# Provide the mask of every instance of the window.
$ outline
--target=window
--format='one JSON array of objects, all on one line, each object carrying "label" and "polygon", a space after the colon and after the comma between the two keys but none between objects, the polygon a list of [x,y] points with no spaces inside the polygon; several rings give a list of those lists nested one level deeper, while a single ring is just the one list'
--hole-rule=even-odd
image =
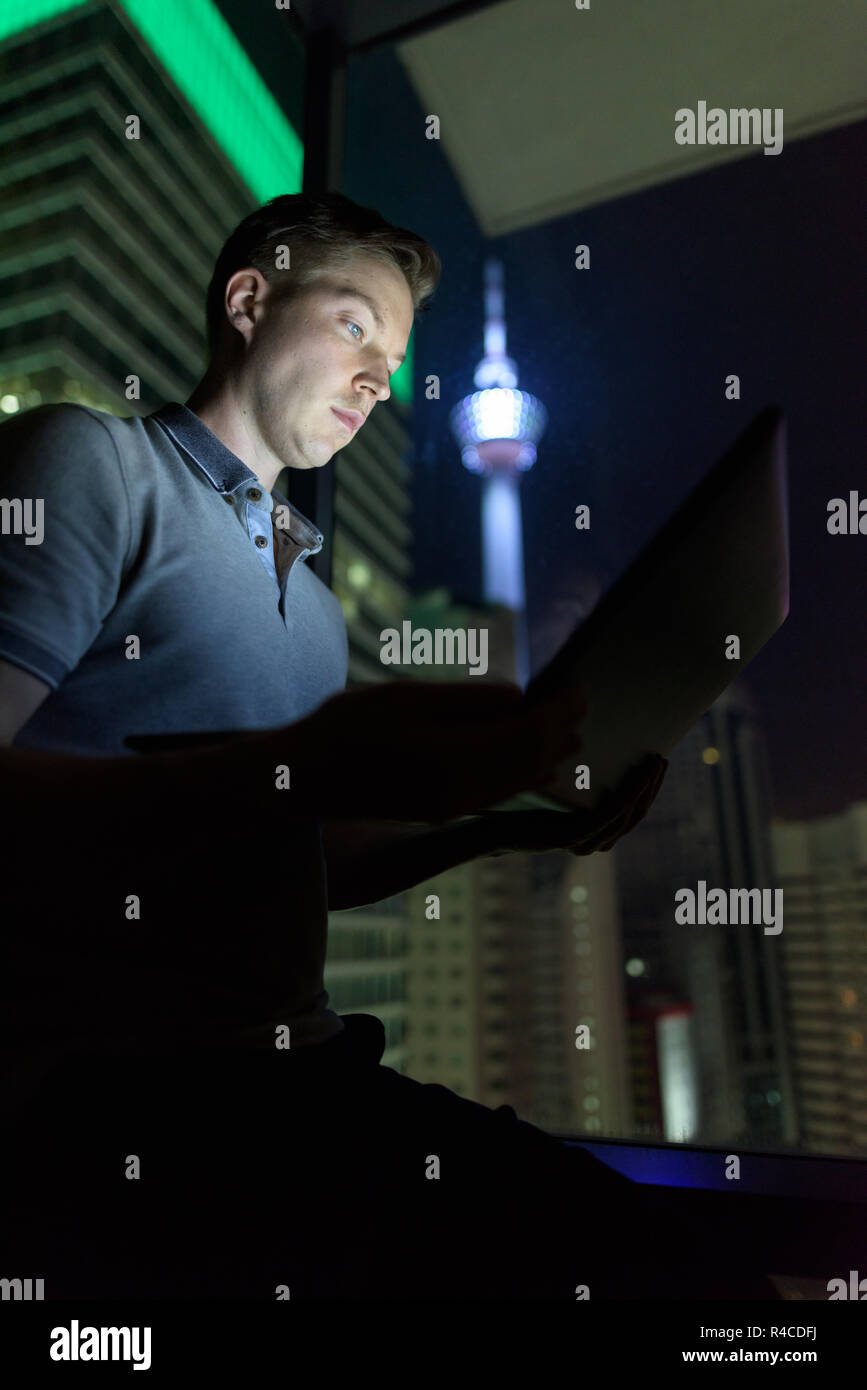
[{"label": "window", "polygon": [[[441,921],[413,924],[412,960],[426,962],[440,949],[461,966],[460,991],[435,1007],[465,1010],[483,1056],[489,1042],[504,1053],[502,1087],[522,1096],[523,1114],[554,1113],[566,1093],[576,1131],[606,1134],[615,1114],[635,1112],[633,1135],[663,1138],[675,1091],[693,1120],[685,1142],[729,1141],[744,1149],[864,1154],[866,1131],[858,1119],[867,1087],[867,987],[864,980],[865,895],[857,852],[867,781],[856,696],[860,678],[838,598],[858,588],[856,548],[829,535],[823,514],[802,505],[810,483],[799,460],[823,454],[821,420],[841,391],[860,392],[848,304],[852,248],[849,194],[860,172],[865,132],[842,112],[806,111],[825,144],[818,164],[803,139],[786,142],[787,180],[774,178],[775,158],[722,157],[700,141],[689,150],[690,170],[675,178],[674,120],[664,136],[644,78],[628,84],[610,49],[577,45],[570,88],[533,103],[534,74],[549,72],[539,31],[530,75],[521,63],[523,123],[510,137],[509,178],[491,180],[502,138],[484,94],[455,84],[448,54],[469,35],[450,21],[399,49],[388,44],[349,57],[344,192],[430,239],[445,266],[431,309],[415,321],[407,398],[378,407],[362,438],[341,453],[335,471],[335,513],[352,533],[351,486],[341,487],[341,469],[377,469],[406,500],[404,546],[365,557],[405,599],[393,625],[488,631],[489,669],[514,669],[515,625],[495,618],[496,597],[527,609],[530,671],[542,667],[764,403],[769,324],[773,324],[774,395],[785,399],[790,433],[790,540],[815,616],[791,609],[785,641],[774,639],[672,751],[663,788],[646,819],[608,855],[504,855],[438,875]],[[698,885],[784,893],[784,930],[772,936],[757,925],[678,925],[674,893]],[[643,113],[628,151],[613,152],[604,171],[582,160],[538,161],[563,119],[584,130],[624,102]],[[525,545],[510,550],[502,523],[487,550],[482,518],[493,489],[484,470],[510,468]],[[821,628],[845,653],[833,718],[803,721],[800,700],[830,713],[816,645]],[[509,391],[512,463],[485,440],[483,389]],[[434,108],[462,130],[459,157],[446,140],[425,142],[422,178],[417,143],[404,138]],[[500,380],[495,357],[482,368],[486,298],[502,297],[504,320],[488,337],[513,363],[517,381]],[[816,336],[829,346],[820,380],[799,348],[799,303],[809,293]],[[487,83],[505,83],[516,56],[501,44],[484,51],[485,18],[480,11],[475,26]],[[719,60],[734,91],[750,78],[748,22]],[[799,91],[799,40],[783,9],[774,21],[787,81]],[[734,399],[715,364],[731,355],[731,304],[737,302],[740,397]],[[790,641],[803,651],[802,691],[794,690],[782,653]],[[574,1048],[575,1031],[590,1010],[592,1051]],[[418,669],[422,678],[469,678],[469,670]],[[692,226],[700,215],[702,237],[672,238],[671,226]],[[848,754],[821,732],[842,722]],[[826,25],[843,38],[835,7],[819,5]],[[842,453],[856,458],[859,443],[846,423]],[[533,0],[514,0],[509,13],[531,17]],[[810,212],[818,196],[824,205],[821,235]],[[577,505],[589,507],[589,528],[575,526]],[[677,21],[698,42],[698,17]],[[669,165],[656,157],[663,137],[673,155]],[[804,259],[800,238],[806,225],[813,254]],[[694,391],[679,391],[685,360]],[[805,742],[797,763],[789,757],[793,739]],[[377,130],[377,160],[368,157],[371,129]],[[666,44],[663,23],[651,42]]]}]

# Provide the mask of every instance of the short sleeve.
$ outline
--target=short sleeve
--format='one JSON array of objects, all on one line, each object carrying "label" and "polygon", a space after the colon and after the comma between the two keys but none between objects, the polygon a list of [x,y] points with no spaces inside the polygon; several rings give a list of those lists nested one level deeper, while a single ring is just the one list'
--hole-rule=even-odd
[{"label": "short sleeve", "polygon": [[55,689],[91,646],[118,596],[132,540],[130,499],[122,462],[108,426],[84,407],[63,404],[43,406],[0,423],[0,657],[28,670]]}]

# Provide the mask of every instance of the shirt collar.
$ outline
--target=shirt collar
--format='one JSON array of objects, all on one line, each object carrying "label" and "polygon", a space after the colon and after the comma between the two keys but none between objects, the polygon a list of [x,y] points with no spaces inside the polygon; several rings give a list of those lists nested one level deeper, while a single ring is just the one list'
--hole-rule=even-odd
[{"label": "shirt collar", "polygon": [[255,474],[237,456],[233,454],[196,414],[185,405],[173,402],[164,405],[151,416],[173,440],[192,460],[216,490],[225,495],[252,483],[261,489],[263,500],[272,498],[289,509],[290,523],[286,530],[297,543],[312,554],[318,553],[323,547],[323,536],[314,525],[275,488],[269,493],[262,486]]}]

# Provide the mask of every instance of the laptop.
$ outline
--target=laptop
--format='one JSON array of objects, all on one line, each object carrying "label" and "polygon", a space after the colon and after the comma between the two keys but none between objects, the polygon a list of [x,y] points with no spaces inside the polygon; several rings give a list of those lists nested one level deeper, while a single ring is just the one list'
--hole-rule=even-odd
[{"label": "laptop", "polygon": [[[650,752],[667,756],[777,631],[789,612],[789,570],[785,417],[779,407],[770,405],[758,414],[549,663],[527,684],[527,699],[534,700],[565,682],[582,682],[591,708],[580,726],[581,748],[559,769],[549,792],[523,794],[491,809],[590,809]],[[588,767],[590,787],[576,787],[578,766]],[[732,637],[739,639],[738,658],[726,654],[735,650]]]}]

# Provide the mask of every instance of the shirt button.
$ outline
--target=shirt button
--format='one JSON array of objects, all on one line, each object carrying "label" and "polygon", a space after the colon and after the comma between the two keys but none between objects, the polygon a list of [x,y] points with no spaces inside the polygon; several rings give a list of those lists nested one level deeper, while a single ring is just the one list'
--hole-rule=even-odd
[{"label": "shirt button", "polygon": [[258,534],[255,538],[255,544],[260,548],[267,546],[268,542],[266,538]]},{"label": "shirt button", "polygon": [[249,488],[247,495],[251,500],[256,501],[260,500],[262,496],[261,490],[254,488]]},{"label": "shirt button", "polygon": [[228,494],[224,494],[224,499],[228,504],[232,505],[234,504],[234,500],[232,496]]}]

